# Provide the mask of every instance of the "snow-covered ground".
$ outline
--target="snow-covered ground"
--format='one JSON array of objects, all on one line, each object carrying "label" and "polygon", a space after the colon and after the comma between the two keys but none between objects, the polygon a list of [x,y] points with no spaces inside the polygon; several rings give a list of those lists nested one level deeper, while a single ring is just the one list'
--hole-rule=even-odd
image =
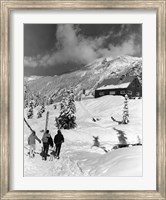
[{"label": "snow-covered ground", "polygon": [[[38,177],[49,176],[124,176],[142,176],[142,146],[130,146],[126,148],[121,148],[116,150],[112,150],[113,146],[119,143],[118,136],[118,131],[123,131],[124,136],[127,138],[127,144],[133,144],[138,143],[138,136],[142,141],[142,99],[132,99],[128,101],[130,123],[126,125],[119,125],[111,120],[111,115],[118,120],[122,120],[124,97],[120,96],[109,96],[106,96],[95,99],[87,99],[80,102],[76,102],[77,113],[76,115],[78,128],[69,130],[62,130],[65,140],[62,146],[61,152],[59,160],[50,161],[48,156],[47,161],[43,161],[40,155],[42,145],[37,142],[36,147],[36,153],[34,158],[30,159],[28,155],[28,148],[27,139],[30,133],[30,131],[26,125],[24,125],[24,176],[34,176]],[[39,108],[38,106],[35,110],[33,119],[27,119],[28,122],[36,132],[37,136],[41,139],[43,133],[39,132],[45,127],[46,112],[44,113],[42,118],[37,119],[37,112]],[[59,107],[55,111],[52,105],[46,107],[46,110],[50,112],[48,127],[53,138],[57,131],[55,124],[55,117],[59,115]],[[94,142],[94,137],[98,137],[100,145],[99,147],[93,146]],[[99,118],[99,121],[94,122],[92,118]],[[26,108],[24,113],[26,119]]]}]

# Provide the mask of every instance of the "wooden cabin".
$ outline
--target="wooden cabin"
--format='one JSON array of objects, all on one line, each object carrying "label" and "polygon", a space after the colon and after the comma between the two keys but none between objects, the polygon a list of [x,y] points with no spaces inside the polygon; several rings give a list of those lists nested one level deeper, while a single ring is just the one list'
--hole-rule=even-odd
[{"label": "wooden cabin", "polygon": [[138,97],[142,97],[142,86],[140,82],[136,76],[124,76],[124,75],[119,78],[112,78],[103,80],[98,86],[96,90],[95,91],[95,98],[97,98],[106,95],[120,95],[125,96],[125,94],[127,94],[129,98]]}]

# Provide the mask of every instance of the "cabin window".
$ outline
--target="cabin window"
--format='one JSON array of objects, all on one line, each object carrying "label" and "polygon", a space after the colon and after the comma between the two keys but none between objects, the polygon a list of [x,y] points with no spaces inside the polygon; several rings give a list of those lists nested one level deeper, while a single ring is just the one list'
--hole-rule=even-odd
[{"label": "cabin window", "polygon": [[111,95],[114,95],[115,93],[115,91],[109,91],[110,96]]},{"label": "cabin window", "polygon": [[105,94],[102,90],[100,93],[99,91],[99,95],[102,96]]},{"label": "cabin window", "polygon": [[123,90],[119,92],[121,93],[119,94],[125,94],[125,91]]},{"label": "cabin window", "polygon": [[128,93],[127,91],[128,95],[132,95],[132,91],[128,91]]}]

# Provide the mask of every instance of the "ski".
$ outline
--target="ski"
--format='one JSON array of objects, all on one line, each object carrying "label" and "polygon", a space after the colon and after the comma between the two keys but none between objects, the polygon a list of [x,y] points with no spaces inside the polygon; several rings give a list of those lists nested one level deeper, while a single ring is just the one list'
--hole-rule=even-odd
[{"label": "ski", "polygon": [[24,120],[29,129],[33,132],[33,130],[24,117]]},{"label": "ski", "polygon": [[111,150],[116,150],[116,149],[128,147],[133,146],[142,146],[142,144],[140,143],[134,143],[132,144],[117,144],[113,146]]},{"label": "ski", "polygon": [[115,118],[111,116],[111,119],[116,122],[120,124],[123,122],[121,121],[119,121],[115,119]]},{"label": "ski", "polygon": [[49,115],[49,111],[47,111],[46,116],[45,131],[45,133],[46,133],[48,125]]}]

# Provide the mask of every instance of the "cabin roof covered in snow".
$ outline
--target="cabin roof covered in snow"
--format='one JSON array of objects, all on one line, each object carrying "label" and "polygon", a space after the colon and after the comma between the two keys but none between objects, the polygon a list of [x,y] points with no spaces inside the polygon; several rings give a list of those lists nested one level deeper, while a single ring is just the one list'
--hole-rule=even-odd
[{"label": "cabin roof covered in snow", "polygon": [[137,77],[133,76],[126,76],[128,77],[113,78],[103,80],[103,82],[101,82],[98,86],[97,90],[110,89],[126,88],[127,88],[132,81]]}]

